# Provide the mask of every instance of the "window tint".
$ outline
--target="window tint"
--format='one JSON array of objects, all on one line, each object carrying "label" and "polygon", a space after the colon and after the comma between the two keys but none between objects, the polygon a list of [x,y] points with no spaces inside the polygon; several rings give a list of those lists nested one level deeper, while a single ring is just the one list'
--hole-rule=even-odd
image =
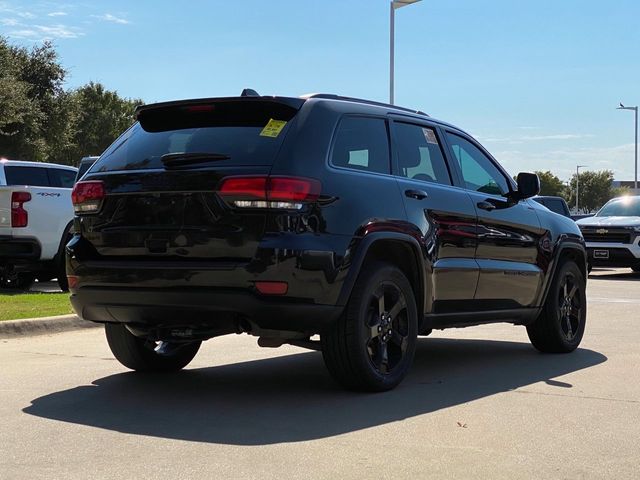
[{"label": "window tint", "polygon": [[51,186],[55,187],[68,188],[73,188],[75,180],[76,173],[75,171],[60,169],[53,168],[49,170],[49,175],[51,183]]},{"label": "window tint", "polygon": [[229,159],[215,161],[219,166],[240,165],[272,165],[285,137],[292,120],[297,112],[294,108],[273,102],[253,101],[232,101],[193,106],[181,105],[153,109],[140,115],[140,121],[122,135],[104,152],[92,168],[92,172],[163,168],[162,156],[171,153],[206,153],[227,155]]},{"label": "window tint", "polygon": [[398,157],[399,175],[412,179],[449,185],[451,181],[440,145],[433,129],[405,123],[396,122],[394,128]]},{"label": "window tint", "polygon": [[390,173],[390,160],[388,134],[386,121],[382,119],[359,117],[346,117],[341,120],[337,131],[332,154],[331,163],[336,166],[381,173]]},{"label": "window tint", "polygon": [[507,193],[509,189],[507,180],[497,167],[493,163],[482,151],[470,142],[460,136],[453,134],[447,132],[447,138],[452,148],[454,154],[460,166],[464,182],[467,189],[489,194],[500,195]]},{"label": "window tint", "polygon": [[545,203],[545,204],[550,210],[554,212],[562,215],[566,215],[566,210],[565,212],[564,204],[558,199],[547,199]]},{"label": "window tint", "polygon": [[50,185],[49,179],[46,168],[39,167],[5,166],[5,173],[7,184],[8,185],[36,186],[49,187]]}]

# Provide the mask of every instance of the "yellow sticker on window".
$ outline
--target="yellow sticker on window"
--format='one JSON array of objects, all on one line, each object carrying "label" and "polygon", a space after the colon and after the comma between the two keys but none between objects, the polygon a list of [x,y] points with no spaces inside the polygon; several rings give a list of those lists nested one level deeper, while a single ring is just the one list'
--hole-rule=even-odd
[{"label": "yellow sticker on window", "polygon": [[259,135],[269,137],[276,138],[280,133],[285,126],[287,122],[285,121],[270,119],[266,126],[262,130]]}]

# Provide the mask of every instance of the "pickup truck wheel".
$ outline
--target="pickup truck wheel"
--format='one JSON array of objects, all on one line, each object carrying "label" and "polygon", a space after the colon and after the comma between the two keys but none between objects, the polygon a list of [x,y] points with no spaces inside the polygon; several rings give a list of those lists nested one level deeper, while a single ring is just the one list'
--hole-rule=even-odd
[{"label": "pickup truck wheel", "polygon": [[134,336],[123,324],[105,324],[105,331],[108,344],[115,358],[126,367],[138,371],[153,371],[160,372],[177,371],[188,365],[198,352],[201,342],[197,341],[188,343],[155,342]]},{"label": "pickup truck wheel", "polygon": [[530,340],[534,347],[543,353],[567,353],[575,350],[580,343],[584,333],[586,322],[586,287],[584,278],[578,266],[572,261],[567,261],[560,265],[553,280],[544,306],[540,315],[533,324],[527,326],[527,332]]},{"label": "pickup truck wheel", "polygon": [[417,338],[417,309],[411,285],[401,270],[390,264],[376,262],[366,266],[360,273],[349,301],[341,318],[327,331],[321,335],[322,352],[325,363],[332,376],[341,384],[349,389],[373,391],[384,391],[392,389],[400,383],[408,371],[413,361]]},{"label": "pickup truck wheel", "polygon": [[7,276],[2,276],[0,280],[0,288],[6,289],[17,290],[22,290],[27,291],[31,288],[35,281],[36,276],[34,274],[26,273],[18,273]]},{"label": "pickup truck wheel", "polygon": [[58,254],[56,258],[56,276],[58,285],[60,289],[64,292],[68,292],[69,290],[68,280],[66,274],[66,257],[65,246],[72,238],[71,228],[69,228],[65,234],[61,242],[61,246],[59,250]]}]

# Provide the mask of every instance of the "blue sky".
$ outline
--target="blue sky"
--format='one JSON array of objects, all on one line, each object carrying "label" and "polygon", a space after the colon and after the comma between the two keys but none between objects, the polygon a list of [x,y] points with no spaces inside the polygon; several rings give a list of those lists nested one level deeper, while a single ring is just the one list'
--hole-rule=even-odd
[{"label": "blue sky", "polygon": [[[614,110],[619,101],[631,106],[640,103],[640,28],[640,2],[633,0],[594,1],[590,0],[532,1],[495,0],[426,0],[396,11],[396,104],[416,108],[457,125],[475,135],[512,173],[532,169],[552,170],[566,181],[579,163],[594,169],[612,169],[617,179],[633,178],[633,112]],[[329,92],[384,101],[388,99],[389,6],[387,0],[291,0],[75,1],[0,0],[0,33],[16,43],[30,45],[45,38],[53,40],[69,73],[67,85],[70,89],[94,79],[128,97],[139,97],[147,102],[190,97],[235,95],[248,86],[263,94],[298,95],[311,92]]]}]

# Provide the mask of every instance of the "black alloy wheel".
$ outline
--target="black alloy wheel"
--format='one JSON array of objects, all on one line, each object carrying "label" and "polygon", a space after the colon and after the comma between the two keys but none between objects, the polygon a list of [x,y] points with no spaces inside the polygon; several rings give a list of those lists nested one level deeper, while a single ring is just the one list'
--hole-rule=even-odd
[{"label": "black alloy wheel", "polygon": [[400,365],[407,352],[409,341],[409,325],[406,298],[398,286],[391,282],[383,282],[371,296],[369,312],[366,319],[367,331],[367,349],[371,363],[380,374],[387,374]]},{"label": "black alloy wheel", "polygon": [[403,272],[394,265],[375,261],[366,265],[360,273],[343,314],[337,322],[321,334],[322,351],[326,366],[333,377],[345,387],[356,390],[377,391],[390,390],[399,384],[407,373],[413,361],[417,341],[418,317],[415,298],[412,287]]},{"label": "black alloy wheel", "polygon": [[566,259],[558,268],[550,286],[545,303],[539,316],[534,323],[527,326],[527,332],[533,346],[541,352],[550,353],[567,353],[573,351],[579,346],[585,331],[587,306],[586,299],[586,284],[582,273],[575,262]]}]

